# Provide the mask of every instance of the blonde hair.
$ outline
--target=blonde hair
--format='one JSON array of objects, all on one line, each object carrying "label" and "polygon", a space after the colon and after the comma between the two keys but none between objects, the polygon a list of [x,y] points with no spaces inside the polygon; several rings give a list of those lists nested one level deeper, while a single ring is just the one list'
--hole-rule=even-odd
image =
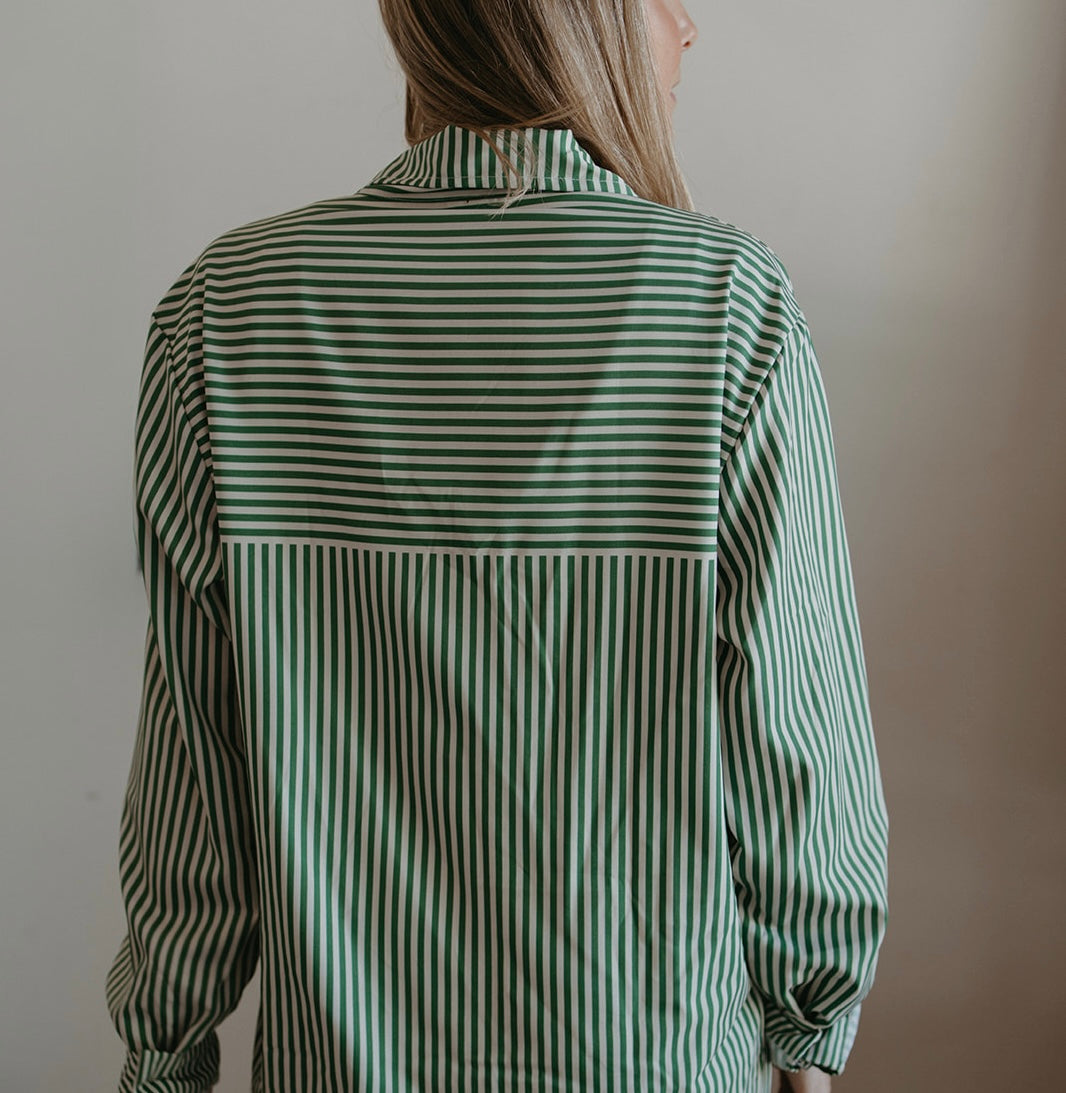
[{"label": "blonde hair", "polygon": [[[568,128],[600,166],[620,176],[641,196],[660,204],[691,210],[692,202],[673,149],[671,119],[656,78],[642,0],[379,0],[385,27],[407,79],[406,139],[412,145],[453,124],[472,130],[495,146],[491,129]],[[508,202],[529,188],[515,165],[505,161],[516,182],[509,191]]]}]

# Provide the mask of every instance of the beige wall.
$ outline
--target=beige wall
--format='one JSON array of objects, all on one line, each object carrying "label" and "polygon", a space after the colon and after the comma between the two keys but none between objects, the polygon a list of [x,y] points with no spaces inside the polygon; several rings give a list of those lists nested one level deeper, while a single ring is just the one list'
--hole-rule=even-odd
[{"label": "beige wall", "polygon": [[[754,231],[783,257],[813,327],[829,395],[892,828],[892,924],[843,1092],[1056,1089],[1066,978],[1062,921],[1066,904],[1066,729],[1059,673],[1066,649],[1066,355],[1062,327],[1066,314],[1066,5],[1060,0],[826,0],[690,3],[703,35],[688,62],[677,112],[678,141],[701,208]],[[402,147],[400,97],[369,0],[216,0],[8,1],[0,18],[0,159],[3,364],[0,571],[0,710],[5,762],[0,765],[0,1089],[16,1092],[112,1089],[122,1055],[103,1006],[104,975],[122,936],[115,843],[138,698],[145,609],[133,562],[130,492],[133,409],[147,316],[164,289],[214,234],[261,215],[357,188]],[[255,1001],[252,992],[223,1030],[225,1093],[245,1089]]]}]

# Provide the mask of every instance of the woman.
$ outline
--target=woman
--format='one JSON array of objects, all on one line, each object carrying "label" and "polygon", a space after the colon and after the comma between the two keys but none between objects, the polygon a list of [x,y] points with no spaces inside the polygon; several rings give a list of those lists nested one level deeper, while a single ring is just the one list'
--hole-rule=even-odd
[{"label": "woman", "polygon": [[217,1026],[262,962],[254,1090],[769,1090],[783,1068],[795,1090],[823,1089],[847,1059],[884,930],[886,824],[826,401],[805,320],[778,259],[752,236],[693,211],[670,144],[672,91],[696,29],[677,0],[380,0],[386,25],[408,80],[408,150],[360,191],[233,230],[211,244],[158,304],[149,332],[137,426],[137,532],[150,604],[144,694],[122,828],[122,869],[129,933],[108,977],[109,1008],[129,1050],[121,1089],[205,1091],[217,1076]]}]

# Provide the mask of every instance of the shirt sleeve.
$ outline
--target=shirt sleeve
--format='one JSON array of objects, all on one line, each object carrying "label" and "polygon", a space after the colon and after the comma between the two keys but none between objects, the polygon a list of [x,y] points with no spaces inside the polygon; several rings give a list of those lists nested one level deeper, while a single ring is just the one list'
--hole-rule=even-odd
[{"label": "shirt sleeve", "polygon": [[719,522],[716,660],[732,862],[748,969],[764,1006],[766,1051],[774,1064],[790,1071],[815,1066],[835,1074],[843,1069],[855,1036],[861,1002],[871,987],[886,923],[887,820],[869,709],[866,672],[825,392],[806,322],[800,317],[761,386],[722,473]]},{"label": "shirt sleeve", "polygon": [[210,459],[195,417],[190,415],[170,344],[154,322],[148,340],[138,408],[135,455],[136,537],[149,605],[142,698],[120,830],[120,872],[128,932],[107,978],[107,1005],[128,1053],[118,1088],[124,1093],[202,1093],[218,1080],[219,1045],[214,1026],[233,1010],[258,961],[258,893],[248,787],[238,711]]}]

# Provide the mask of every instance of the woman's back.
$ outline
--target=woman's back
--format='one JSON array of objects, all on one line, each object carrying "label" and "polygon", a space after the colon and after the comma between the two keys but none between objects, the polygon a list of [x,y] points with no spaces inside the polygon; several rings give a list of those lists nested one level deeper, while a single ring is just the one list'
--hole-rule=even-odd
[{"label": "woman's back", "polygon": [[[502,150],[536,163],[531,191],[501,212],[499,161],[483,138],[453,125],[409,149],[363,190],[232,231],[210,245],[158,306],[149,340],[138,428],[139,529],[152,608],[144,720],[153,726],[136,759],[122,841],[128,905],[149,904],[166,862],[187,861],[187,878],[117,958],[108,991],[120,1028],[163,1022],[156,1041],[210,1068],[214,1025],[232,1006],[262,955],[257,1090],[757,1090],[770,1081],[764,1040],[833,1069],[846,1055],[883,929],[884,819],[825,399],[804,320],[778,261],[758,240],[713,219],[648,202],[594,160],[566,128],[499,132]],[[134,954],[155,947],[180,974],[165,986]],[[154,844],[141,836],[134,813],[169,816]]]}]

